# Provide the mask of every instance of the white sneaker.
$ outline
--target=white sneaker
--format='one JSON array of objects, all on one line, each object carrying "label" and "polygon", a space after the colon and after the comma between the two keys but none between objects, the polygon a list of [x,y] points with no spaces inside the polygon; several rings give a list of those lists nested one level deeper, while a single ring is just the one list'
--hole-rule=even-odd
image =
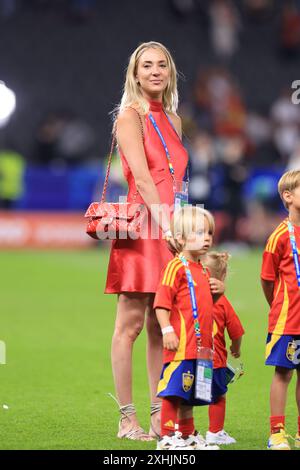
[{"label": "white sneaker", "polygon": [[158,439],[157,444],[156,450],[169,450],[173,445],[173,436],[164,435],[162,438]]},{"label": "white sneaker", "polygon": [[176,431],[174,434],[169,436],[167,435],[164,436],[158,440],[156,450],[194,450],[194,448],[187,443],[186,440],[182,439],[182,433]]},{"label": "white sneaker", "polygon": [[214,433],[207,431],[206,436],[206,443],[210,445],[213,444],[222,445],[226,445],[235,444],[236,440],[228,434],[225,430],[221,430],[220,432]]},{"label": "white sneaker", "polygon": [[186,440],[182,438],[182,433],[178,431],[176,431],[172,438],[173,440],[173,444],[171,448],[170,446],[170,450],[193,450],[193,447],[188,444]]},{"label": "white sneaker", "polygon": [[195,433],[190,435],[187,439],[183,439],[186,441],[187,445],[192,447],[195,450],[220,450],[219,446],[215,445],[208,445],[202,435],[195,431]]}]

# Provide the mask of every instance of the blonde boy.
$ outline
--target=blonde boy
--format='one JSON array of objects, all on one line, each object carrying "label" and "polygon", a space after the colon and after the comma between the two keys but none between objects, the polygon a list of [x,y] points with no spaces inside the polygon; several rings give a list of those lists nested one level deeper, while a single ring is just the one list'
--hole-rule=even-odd
[{"label": "blonde boy", "polygon": [[[216,279],[209,280],[199,258],[205,254],[211,245],[214,231],[214,221],[212,216],[209,212],[197,207],[185,206],[175,213],[172,225],[172,234],[178,251],[184,258],[176,256],[173,260],[169,262],[162,274],[154,302],[156,313],[163,335],[164,357],[164,364],[158,388],[158,395],[162,400],[161,423],[161,433],[157,446],[157,450],[180,449],[208,449],[204,439],[195,432],[192,410],[193,406],[205,404],[194,398],[195,374],[197,351],[197,345],[190,291],[184,262],[187,262],[193,281],[201,335],[201,346],[212,349],[213,305],[213,297],[217,297],[224,292],[224,284]],[[175,425],[179,418],[181,433],[175,432]]]},{"label": "blonde boy", "polygon": [[298,431],[296,435],[295,446],[300,448],[300,313],[300,273],[299,260],[300,234],[300,171],[289,171],[282,176],[278,184],[278,190],[284,205],[288,212],[288,216],[275,230],[269,238],[264,253],[261,274],[261,282],[265,297],[270,306],[267,342],[266,349],[266,365],[275,366],[275,373],[271,384],[270,397],[270,435],[267,447],[272,450],[291,450],[285,431],[285,411],[288,387],[295,369],[297,370],[296,399],[298,410]]}]

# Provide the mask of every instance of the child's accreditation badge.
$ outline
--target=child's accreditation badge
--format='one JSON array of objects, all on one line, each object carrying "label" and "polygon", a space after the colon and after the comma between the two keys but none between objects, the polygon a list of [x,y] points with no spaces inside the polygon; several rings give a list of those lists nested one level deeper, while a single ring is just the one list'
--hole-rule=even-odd
[{"label": "child's accreditation badge", "polygon": [[205,401],[210,403],[212,399],[212,386],[213,368],[213,364],[211,360],[197,358],[196,363],[196,371],[195,394],[195,398]]},{"label": "child's accreditation badge", "polygon": [[174,199],[174,204],[175,210],[181,209],[184,205],[188,204],[188,182],[184,181],[176,181],[176,179],[173,183]]}]

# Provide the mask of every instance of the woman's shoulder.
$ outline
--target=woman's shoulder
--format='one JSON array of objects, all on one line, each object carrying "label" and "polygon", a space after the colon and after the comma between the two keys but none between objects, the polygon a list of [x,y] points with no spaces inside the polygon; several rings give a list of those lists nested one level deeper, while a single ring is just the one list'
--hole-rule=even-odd
[{"label": "woman's shoulder", "polygon": [[117,116],[116,120],[121,122],[134,121],[141,121],[143,118],[145,114],[141,106],[137,103],[133,103],[125,107],[121,110],[119,112]]},{"label": "woman's shoulder", "polygon": [[120,128],[120,127],[124,128],[128,130],[130,129],[139,128],[143,127],[142,121],[142,117],[139,111],[139,107],[137,106],[132,105],[125,108],[120,111],[116,118],[115,123],[116,129]]},{"label": "woman's shoulder", "polygon": [[140,104],[138,103],[133,103],[128,105],[121,110],[120,111],[117,117],[126,118],[124,119],[129,118],[129,119],[137,115],[138,113],[141,117],[142,116],[145,114]]},{"label": "woman's shoulder", "polygon": [[119,112],[116,118],[117,121],[120,122],[124,122],[131,121],[134,119],[138,119],[137,112],[138,114],[138,109],[132,106],[131,106],[123,109]]}]

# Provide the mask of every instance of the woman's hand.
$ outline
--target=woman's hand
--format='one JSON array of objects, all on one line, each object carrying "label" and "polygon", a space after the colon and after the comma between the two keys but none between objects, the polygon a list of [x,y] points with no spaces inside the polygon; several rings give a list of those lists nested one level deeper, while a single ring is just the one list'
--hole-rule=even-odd
[{"label": "woman's hand", "polygon": [[173,237],[167,237],[169,238],[165,238],[166,242],[167,242],[168,248],[172,253],[172,254],[176,254],[177,253],[177,249],[175,243],[175,241]]},{"label": "woman's hand", "polygon": [[168,229],[163,232],[163,237],[166,241],[169,249],[173,254],[176,254],[177,252],[177,250],[174,238],[173,237],[172,233],[170,229]]},{"label": "woman's hand", "polygon": [[178,349],[179,344],[179,340],[175,332],[171,332],[163,335],[163,347],[170,351],[177,351]]},{"label": "woman's hand", "polygon": [[224,294],[225,290],[225,283],[215,278],[209,278],[209,282],[212,296],[213,295],[218,295],[220,296]]}]

